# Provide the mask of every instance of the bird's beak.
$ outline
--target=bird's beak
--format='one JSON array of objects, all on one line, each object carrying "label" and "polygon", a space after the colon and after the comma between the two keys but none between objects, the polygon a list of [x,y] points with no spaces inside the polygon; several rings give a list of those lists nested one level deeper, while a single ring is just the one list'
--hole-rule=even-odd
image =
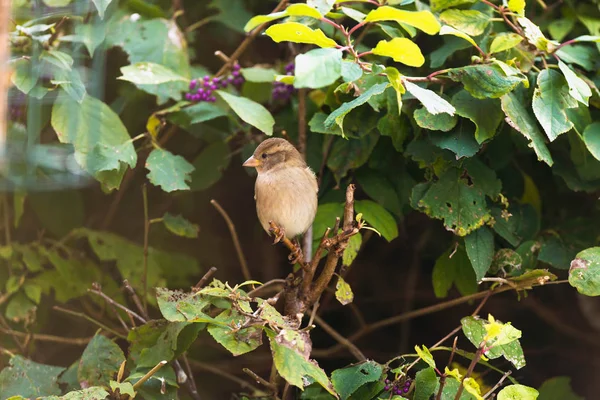
[{"label": "bird's beak", "polygon": [[259,167],[261,164],[260,160],[256,158],[253,156],[252,156],[246,160],[242,165],[245,167]]}]

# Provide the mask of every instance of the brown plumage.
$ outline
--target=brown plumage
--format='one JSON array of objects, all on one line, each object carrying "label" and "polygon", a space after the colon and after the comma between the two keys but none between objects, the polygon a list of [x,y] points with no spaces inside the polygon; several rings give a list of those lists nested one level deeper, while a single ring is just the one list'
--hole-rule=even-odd
[{"label": "brown plumage", "polygon": [[258,218],[265,231],[269,232],[269,222],[273,221],[283,229],[286,237],[291,238],[306,232],[314,220],[317,208],[317,195],[318,189],[316,177],[296,148],[286,140],[279,138],[270,138],[261,143],[250,158],[243,163],[244,167],[255,167],[258,173],[255,186],[255,196]]}]

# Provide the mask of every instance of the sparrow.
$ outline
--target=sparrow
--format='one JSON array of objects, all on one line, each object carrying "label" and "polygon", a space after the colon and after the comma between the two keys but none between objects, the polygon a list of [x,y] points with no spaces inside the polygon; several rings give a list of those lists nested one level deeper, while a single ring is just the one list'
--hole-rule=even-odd
[{"label": "sparrow", "polygon": [[318,202],[317,194],[318,190],[317,178],[296,148],[287,140],[279,138],[270,138],[260,143],[251,157],[243,163],[243,167],[255,167],[258,174],[255,185],[255,199],[258,218],[263,228],[267,233],[271,234],[270,222],[277,224],[280,229],[276,242],[284,236],[291,240],[307,231],[315,218]]}]

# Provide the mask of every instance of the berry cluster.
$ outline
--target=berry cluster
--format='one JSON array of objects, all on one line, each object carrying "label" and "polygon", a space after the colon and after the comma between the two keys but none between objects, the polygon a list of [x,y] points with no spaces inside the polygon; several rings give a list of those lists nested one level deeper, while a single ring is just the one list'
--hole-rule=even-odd
[{"label": "berry cluster", "polygon": [[189,92],[185,94],[185,100],[197,102],[215,102],[217,98],[213,95],[213,91],[226,87],[231,84],[239,88],[244,82],[244,79],[240,72],[240,67],[237,63],[233,66],[231,74],[227,77],[219,78],[221,77],[211,77],[206,75],[201,79],[192,79],[189,86]]},{"label": "berry cluster", "polygon": [[[272,95],[273,99],[278,100],[287,101],[295,91],[293,85],[289,85],[279,81],[275,81],[273,85]],[[294,63],[289,63],[291,64],[286,65],[285,69],[286,75],[290,75],[290,76],[294,74],[295,67]]]},{"label": "berry cluster", "polygon": [[391,380],[386,379],[385,382],[386,386],[385,384],[384,390],[387,391],[392,391],[394,395],[398,395],[407,394],[410,390],[411,384],[411,380],[406,380],[403,387],[397,386],[396,387],[395,383],[390,381]]}]

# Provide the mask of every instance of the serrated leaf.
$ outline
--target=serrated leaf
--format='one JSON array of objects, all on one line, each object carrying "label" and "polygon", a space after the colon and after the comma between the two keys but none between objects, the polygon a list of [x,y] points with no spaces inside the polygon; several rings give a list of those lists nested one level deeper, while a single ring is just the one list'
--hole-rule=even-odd
[{"label": "serrated leaf", "polygon": [[446,113],[452,116],[456,111],[454,107],[448,102],[431,90],[422,88],[411,82],[406,80],[404,80],[405,89],[421,102],[428,112],[434,115],[441,113]]},{"label": "serrated leaf", "polygon": [[560,60],[558,60],[558,65],[566,80],[569,88],[569,93],[574,99],[583,104],[587,106],[589,98],[592,96],[592,91],[588,84],[582,79],[578,76],[564,63]]},{"label": "serrated leaf", "polygon": [[476,185],[470,186],[461,176],[461,171],[456,168],[451,168],[442,175],[436,183],[427,183],[418,185],[413,189],[411,203],[431,217],[443,220],[445,228],[460,236],[465,236],[480,227],[492,217],[487,209],[484,192]]},{"label": "serrated leaf", "polygon": [[383,93],[389,84],[387,83],[380,83],[371,87],[357,98],[349,102],[344,103],[330,114],[324,122],[324,127],[331,130],[335,123],[339,126],[342,132],[342,136],[344,136],[343,125],[345,116],[352,110],[357,107],[366,103],[373,96]]},{"label": "serrated leaf", "polygon": [[471,36],[478,36],[483,33],[491,21],[489,16],[477,10],[465,10],[452,9],[444,11],[440,15],[441,21]]},{"label": "serrated leaf", "polygon": [[383,56],[391,57],[394,61],[399,62],[412,67],[419,67],[424,64],[425,60],[419,47],[412,41],[406,38],[395,38],[389,41],[382,40],[377,43],[376,47],[372,49],[373,54]]},{"label": "serrated leaf", "polygon": [[335,82],[342,74],[342,51],[338,49],[314,49],[304,54],[299,54],[295,59],[295,78],[293,83],[295,88],[319,88],[327,86]]},{"label": "serrated leaf", "polygon": [[569,283],[576,288],[579,293],[589,296],[600,296],[600,247],[592,247],[578,253],[575,258],[571,263],[569,271]]},{"label": "serrated leaf", "polygon": [[312,29],[300,23],[294,22],[287,22],[285,23],[277,24],[270,27],[264,33],[277,43],[284,41],[298,43],[313,44],[323,48],[335,47],[338,44],[333,40],[329,38],[319,29]]},{"label": "serrated leaf", "polygon": [[440,31],[440,24],[432,13],[428,11],[412,11],[402,10],[388,6],[381,6],[368,13],[364,21],[365,22],[390,21],[394,21],[400,24],[405,24],[416,28],[432,36]]},{"label": "serrated leaf", "polygon": [[492,138],[495,134],[503,118],[503,113],[500,106],[501,102],[497,99],[477,99],[472,96],[465,90],[461,90],[452,97],[452,103],[456,110],[456,114],[469,119],[476,125],[475,138],[478,144],[480,144]]},{"label": "serrated leaf", "polygon": [[537,85],[533,96],[532,107],[535,115],[550,141],[554,141],[559,135],[573,128],[573,124],[568,117],[565,109],[577,107],[577,101],[571,97],[566,81],[560,73],[553,70],[547,69],[540,72],[537,79]]},{"label": "serrated leaf", "polygon": [[269,136],[272,135],[275,122],[270,112],[262,105],[247,98],[237,96],[221,90],[215,91],[232,109],[243,121],[255,127]]},{"label": "serrated leaf", "polygon": [[350,285],[339,275],[336,283],[336,289],[335,294],[336,298],[342,305],[346,305],[353,302],[354,296]]},{"label": "serrated leaf", "polygon": [[533,116],[529,112],[525,102],[516,93],[512,92],[501,97],[501,106],[506,116],[506,121],[509,125],[529,140],[529,147],[533,148],[539,160],[545,162],[548,166],[553,166],[553,159],[547,146],[543,135],[538,126]]},{"label": "serrated leaf", "polygon": [[537,400],[539,393],[536,389],[518,384],[514,384],[516,385],[511,385],[504,388],[498,393],[497,400]]},{"label": "serrated leaf", "polygon": [[191,179],[190,175],[195,168],[181,156],[175,155],[164,149],[157,148],[153,150],[147,158],[145,167],[149,170],[148,177],[151,183],[162,188],[165,192],[171,192],[177,190],[189,190],[190,188],[186,182]]},{"label": "serrated leaf", "polygon": [[120,69],[123,75],[117,78],[118,79],[128,81],[138,85],[148,84],[153,85],[176,81],[183,81],[187,83],[188,79],[176,73],[170,69],[162,65],[150,62],[141,62],[125,66]]},{"label": "serrated leaf", "polygon": [[491,54],[500,52],[511,49],[521,43],[523,39],[519,34],[510,32],[511,33],[501,33],[496,36],[493,40],[490,46],[490,52]]},{"label": "serrated leaf", "polygon": [[396,221],[392,215],[380,205],[370,200],[360,200],[355,202],[355,209],[357,213],[363,214],[363,219],[367,221],[367,223],[379,232],[388,242],[394,240],[398,235],[398,229]]},{"label": "serrated leaf", "polygon": [[480,281],[485,275],[491,265],[494,253],[494,236],[490,229],[485,226],[483,226],[465,237],[465,245],[466,251],[476,276],[477,281]]},{"label": "serrated leaf", "polygon": [[514,76],[507,76],[503,70],[496,64],[485,64],[483,65],[475,65],[451,69],[448,72],[449,77],[455,81],[463,83],[465,89],[474,97],[479,99],[492,98],[498,98],[505,94],[510,92],[520,83],[526,81],[526,77]]}]

